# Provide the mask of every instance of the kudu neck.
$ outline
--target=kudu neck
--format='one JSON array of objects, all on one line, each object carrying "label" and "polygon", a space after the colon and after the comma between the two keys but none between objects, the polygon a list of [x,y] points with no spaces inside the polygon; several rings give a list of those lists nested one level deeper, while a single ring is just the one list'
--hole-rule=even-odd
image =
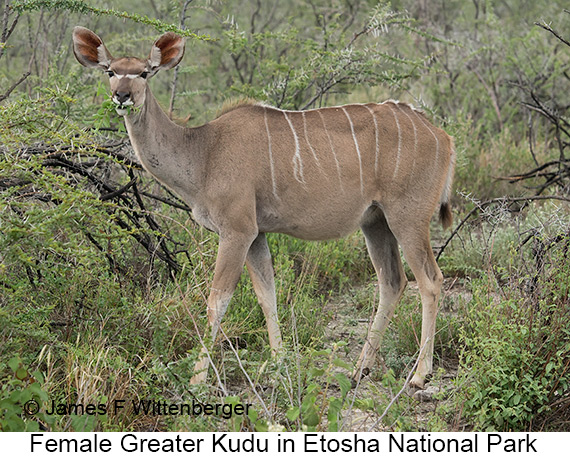
[{"label": "kudu neck", "polygon": [[146,129],[150,127],[159,127],[163,130],[183,130],[183,127],[176,124],[171,120],[161,107],[148,85],[145,89],[145,100],[143,105],[138,109],[133,110],[133,112],[125,117],[126,122],[135,129]]},{"label": "kudu neck", "polygon": [[194,197],[201,184],[200,180],[203,175],[204,162],[203,157],[207,154],[208,134],[206,126],[191,128],[185,128],[174,123],[162,109],[147,85],[144,105],[125,117],[125,122],[131,143],[138,158],[145,169],[161,182],[179,195],[189,204],[193,203]]}]

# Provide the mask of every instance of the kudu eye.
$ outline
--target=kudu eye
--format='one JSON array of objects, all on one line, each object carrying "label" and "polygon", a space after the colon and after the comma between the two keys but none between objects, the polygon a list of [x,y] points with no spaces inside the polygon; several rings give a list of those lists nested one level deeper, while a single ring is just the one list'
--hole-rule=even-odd
[{"label": "kudu eye", "polygon": [[110,70],[106,72],[107,74],[110,78],[114,76],[115,75],[114,71]]},{"label": "kudu eye", "polygon": [[141,78],[146,79],[148,76],[149,72],[147,71],[143,71],[140,75]]}]

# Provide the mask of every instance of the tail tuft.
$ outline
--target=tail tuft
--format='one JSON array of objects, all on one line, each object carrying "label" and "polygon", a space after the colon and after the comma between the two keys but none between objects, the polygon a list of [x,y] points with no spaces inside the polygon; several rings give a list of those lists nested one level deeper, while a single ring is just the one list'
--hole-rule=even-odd
[{"label": "tail tuft", "polygon": [[440,201],[439,219],[444,229],[451,227],[453,220],[450,201],[451,190],[455,165],[456,159],[455,151],[453,145],[453,139],[449,136],[450,143],[450,154],[446,180],[443,189]]},{"label": "tail tuft", "polygon": [[442,202],[440,206],[439,217],[439,219],[444,229],[447,229],[452,226],[453,218],[451,210],[451,206],[449,202]]}]

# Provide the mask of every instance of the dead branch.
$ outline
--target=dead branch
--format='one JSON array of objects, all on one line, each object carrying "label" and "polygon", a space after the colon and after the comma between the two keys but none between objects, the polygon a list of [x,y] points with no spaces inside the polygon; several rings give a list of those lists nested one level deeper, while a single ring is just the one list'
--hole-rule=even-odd
[{"label": "dead branch", "polygon": [[[512,183],[527,179],[545,176],[548,174],[546,173],[540,173],[549,167],[554,166],[559,166],[561,161],[559,160],[555,160],[543,164],[527,172],[515,175],[503,177],[497,177],[494,179],[506,180]],[[570,163],[570,159],[564,159],[561,163]]]},{"label": "dead branch", "polygon": [[496,204],[505,205],[509,205],[522,202],[527,203],[532,201],[545,200],[554,200],[570,202],[570,198],[556,195],[548,195],[544,196],[540,195],[525,197],[501,197],[492,199],[479,203],[470,211],[463,218],[456,227],[440,248],[436,258],[438,260],[445,249],[456,235],[458,234],[461,229],[470,218],[479,211],[489,206]]},{"label": "dead branch", "polygon": [[553,29],[552,29],[550,25],[543,22],[544,23],[535,22],[535,26],[536,25],[549,32],[552,34],[559,40],[568,46],[570,46],[570,42],[563,38],[558,32]]},{"label": "dead branch", "polygon": [[115,191],[105,194],[100,195],[100,200],[103,201],[110,200],[119,196],[123,194],[129,189],[136,183],[136,177],[130,181],[126,185]]},{"label": "dead branch", "polygon": [[4,94],[0,95],[0,102],[1,102],[8,98],[13,91],[30,76],[31,72],[27,71],[29,72],[24,73],[21,78],[12,85]]},{"label": "dead branch", "polygon": [[[142,167],[120,152],[125,143],[121,141],[102,146],[93,145],[87,148],[79,150],[72,146],[45,147],[41,145],[23,149],[17,154],[24,160],[33,156],[41,157],[43,166],[65,177],[74,184],[79,182],[79,177],[85,178],[98,194],[101,201],[112,201],[117,204],[108,207],[111,223],[126,231],[148,252],[152,259],[157,258],[166,265],[171,279],[182,268],[176,259],[177,253],[186,253],[185,244],[174,240],[155,219],[152,212],[148,210],[145,201],[146,197],[176,208],[191,212],[189,207],[170,198],[166,198],[141,191],[137,185],[139,179],[134,172]],[[61,203],[51,195],[43,193],[32,187],[33,183],[8,177],[0,177],[0,189],[19,187],[17,194],[18,198],[39,199],[47,203],[57,205]],[[121,186],[107,178],[110,165],[122,168],[121,174],[127,174],[130,178],[127,184]],[[86,227],[84,231],[88,240],[99,250],[104,249]],[[116,260],[108,257],[109,265],[114,272],[120,269]]]},{"label": "dead branch", "polygon": [[186,205],[166,198],[143,191],[139,191],[140,194],[146,197],[166,204],[174,208],[186,211],[191,213],[192,209]]}]

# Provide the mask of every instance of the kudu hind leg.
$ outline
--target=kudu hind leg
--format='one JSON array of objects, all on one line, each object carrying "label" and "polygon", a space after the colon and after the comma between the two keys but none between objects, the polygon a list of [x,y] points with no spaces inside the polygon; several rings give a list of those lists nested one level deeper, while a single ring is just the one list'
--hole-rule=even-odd
[{"label": "kudu hind leg", "polygon": [[361,226],[364,234],[368,251],[378,277],[379,289],[379,304],[373,322],[368,330],[368,334],[352,378],[357,379],[362,375],[367,373],[374,363],[380,347],[382,337],[394,313],[395,308],[402,295],[407,283],[399,252],[397,241],[390,229],[380,208],[370,209]]},{"label": "kudu hind leg", "polygon": [[411,381],[411,386],[423,389],[426,377],[432,373],[436,320],[441,289],[443,281],[443,276],[437,264],[431,248],[429,236],[429,222],[422,226],[422,230],[409,223],[396,228],[394,232],[397,236],[405,258],[416,279],[421,296],[422,308],[422,324],[420,348],[420,353],[416,372]]},{"label": "kudu hind leg", "polygon": [[[247,253],[254,237],[238,234],[232,234],[232,236],[220,237],[218,250],[211,291],[207,303],[207,316],[210,329],[206,341],[214,342],[218,332],[220,324],[242,273]],[[190,381],[191,385],[205,382],[209,363],[207,342],[202,347],[199,359],[194,368],[194,375]]]},{"label": "kudu hind leg", "polygon": [[265,234],[259,234],[252,244],[248,252],[246,259],[246,265],[252,281],[253,286],[262,309],[266,320],[269,336],[270,346],[274,355],[282,348],[282,336],[279,328],[275,288],[274,275],[270,252]]}]

